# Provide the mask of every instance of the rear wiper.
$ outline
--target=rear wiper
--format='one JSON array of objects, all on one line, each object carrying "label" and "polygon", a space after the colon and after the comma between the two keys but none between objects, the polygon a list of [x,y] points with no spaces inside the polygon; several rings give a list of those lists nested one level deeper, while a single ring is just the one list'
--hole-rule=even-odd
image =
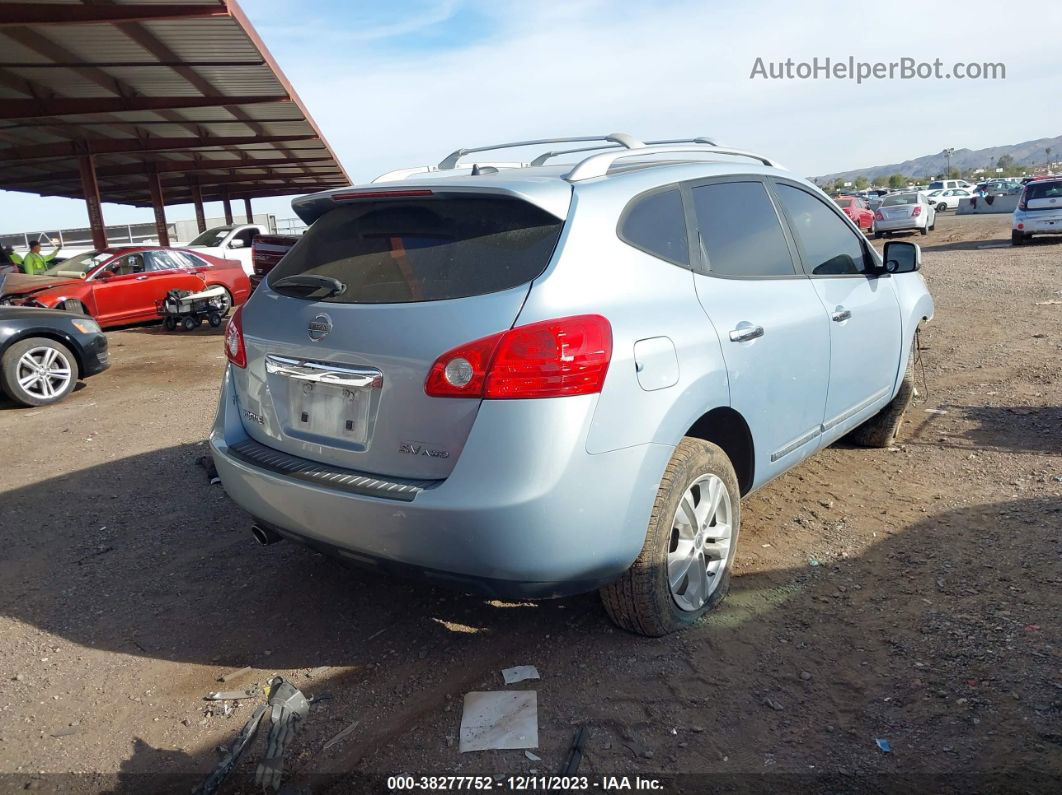
[{"label": "rear wiper", "polygon": [[274,289],[293,288],[307,290],[311,292],[319,290],[325,290],[323,297],[329,297],[342,294],[346,289],[346,285],[339,280],[331,277],[316,275],[294,275],[284,277],[271,284]]}]

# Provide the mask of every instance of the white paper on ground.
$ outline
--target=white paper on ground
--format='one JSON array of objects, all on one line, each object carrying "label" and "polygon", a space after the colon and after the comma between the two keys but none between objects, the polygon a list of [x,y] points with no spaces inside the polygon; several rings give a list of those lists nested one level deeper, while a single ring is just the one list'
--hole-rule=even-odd
[{"label": "white paper on ground", "polygon": [[536,680],[541,678],[535,666],[523,665],[501,670],[505,684],[512,684],[527,680]]},{"label": "white paper on ground", "polygon": [[537,691],[488,691],[465,693],[460,733],[460,752],[497,749],[525,749],[538,747]]}]

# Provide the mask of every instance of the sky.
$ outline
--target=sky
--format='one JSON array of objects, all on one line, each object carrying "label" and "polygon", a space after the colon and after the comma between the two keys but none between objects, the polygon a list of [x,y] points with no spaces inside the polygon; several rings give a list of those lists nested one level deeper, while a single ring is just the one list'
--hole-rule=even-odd
[{"label": "sky", "polygon": [[[623,131],[644,139],[707,135],[726,144],[767,154],[803,177],[894,162],[954,147],[976,149],[1062,134],[1062,108],[1057,91],[1062,72],[1062,52],[1057,37],[1036,32],[1060,29],[1062,3],[1037,4],[1016,15],[1009,4],[976,0],[947,3],[771,2],[680,0],[392,0],[386,3],[325,0],[295,5],[288,0],[242,0],[243,7],[356,184],[394,168],[435,163],[455,148],[510,140]],[[947,72],[955,62],[1002,62],[1007,70],[1004,80],[925,80],[749,79],[756,61],[847,60],[850,56],[862,62],[941,59]],[[0,232],[88,225],[83,202],[0,191]],[[151,221],[151,210],[104,204],[107,223]],[[255,210],[292,218],[289,198],[255,199]],[[170,220],[195,217],[190,206],[167,208]],[[219,205],[207,207],[208,215],[221,215]]]}]

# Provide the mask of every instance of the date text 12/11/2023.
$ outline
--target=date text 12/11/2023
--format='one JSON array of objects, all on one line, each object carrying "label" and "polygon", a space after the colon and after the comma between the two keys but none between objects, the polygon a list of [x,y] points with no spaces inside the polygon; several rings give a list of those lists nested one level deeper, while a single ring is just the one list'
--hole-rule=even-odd
[{"label": "date text 12/11/2023", "polygon": [[415,791],[509,791],[513,792],[538,791],[576,792],[581,791],[661,791],[663,787],[661,780],[636,776],[604,776],[592,779],[585,776],[554,776],[522,775],[503,777],[477,776],[422,776],[400,775],[387,778],[387,787],[390,792]]}]

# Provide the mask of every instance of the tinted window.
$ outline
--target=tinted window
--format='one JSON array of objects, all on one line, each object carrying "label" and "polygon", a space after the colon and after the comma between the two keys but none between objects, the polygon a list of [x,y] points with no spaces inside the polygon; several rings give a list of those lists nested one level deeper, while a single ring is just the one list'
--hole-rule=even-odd
[{"label": "tinted window", "polygon": [[680,192],[676,189],[670,189],[637,199],[628,210],[622,222],[620,237],[626,242],[659,257],[674,263],[689,266],[688,240],[683,207]]},{"label": "tinted window", "polygon": [[779,198],[789,218],[792,230],[800,245],[807,266],[814,275],[832,275],[861,273],[865,271],[863,240],[841,218],[822,202],[806,191],[780,183],[778,187]]},{"label": "tinted window", "polygon": [[[280,279],[295,275],[315,275],[336,278],[347,287],[343,292],[320,300],[339,303],[400,303],[451,299],[500,291],[526,283],[539,276],[549,262],[564,222],[529,203],[517,200],[471,197],[464,198],[364,201],[341,206],[320,217],[270,274],[269,285],[275,290]],[[312,289],[281,286],[278,291],[297,297],[314,297]]]},{"label": "tinted window", "polygon": [[793,275],[796,271],[777,215],[764,186],[759,181],[715,184],[694,188],[692,192],[694,207],[710,274],[730,276],[774,276]]}]

